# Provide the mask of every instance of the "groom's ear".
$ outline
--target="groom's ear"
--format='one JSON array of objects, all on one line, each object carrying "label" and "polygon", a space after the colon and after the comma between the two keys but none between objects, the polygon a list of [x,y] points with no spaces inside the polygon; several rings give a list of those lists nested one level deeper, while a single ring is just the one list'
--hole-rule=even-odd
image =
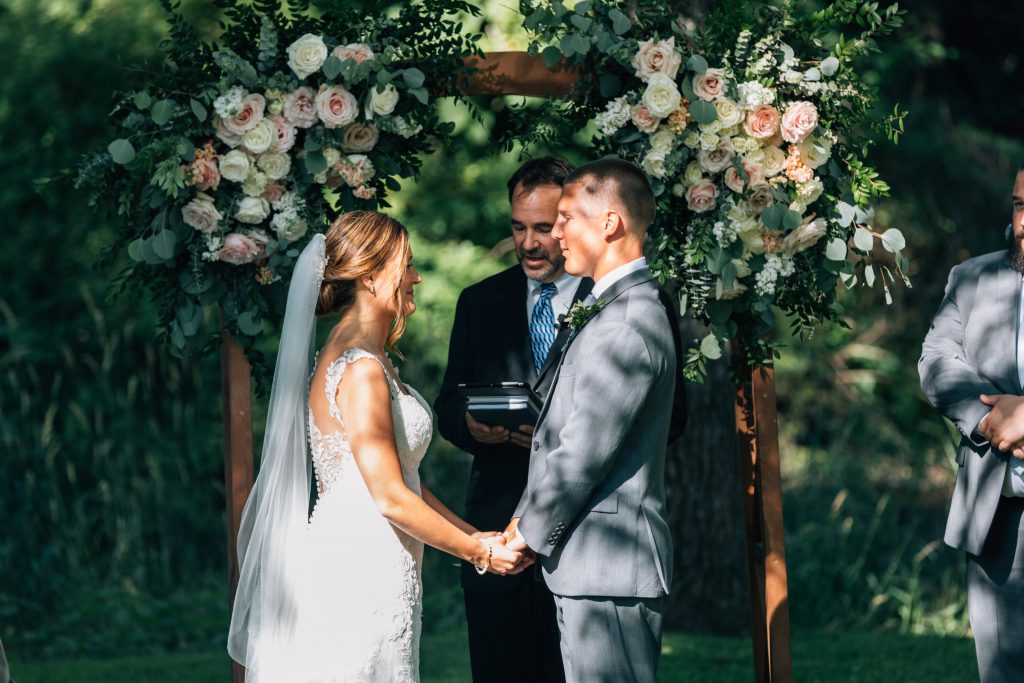
[{"label": "groom's ear", "polygon": [[626,231],[626,226],[622,216],[619,212],[613,209],[607,209],[604,213],[602,220],[602,229],[603,235],[607,238],[611,238],[621,236]]}]

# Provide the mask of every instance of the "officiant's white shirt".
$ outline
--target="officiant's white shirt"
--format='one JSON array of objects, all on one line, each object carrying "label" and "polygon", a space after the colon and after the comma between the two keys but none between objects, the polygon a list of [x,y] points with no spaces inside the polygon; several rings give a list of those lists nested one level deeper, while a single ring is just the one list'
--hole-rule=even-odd
[{"label": "officiant's white shirt", "polygon": [[[552,309],[555,319],[567,312],[582,278],[565,273],[555,281],[556,291],[552,298]],[[527,313],[527,321],[531,321],[534,309],[539,299],[541,290],[541,283],[527,277],[527,295],[526,299]]]},{"label": "officiant's white shirt", "polygon": [[611,287],[616,282],[630,274],[641,270],[647,267],[647,262],[645,256],[618,267],[607,273],[595,283],[594,287],[591,294],[596,299],[600,299],[601,295]]}]

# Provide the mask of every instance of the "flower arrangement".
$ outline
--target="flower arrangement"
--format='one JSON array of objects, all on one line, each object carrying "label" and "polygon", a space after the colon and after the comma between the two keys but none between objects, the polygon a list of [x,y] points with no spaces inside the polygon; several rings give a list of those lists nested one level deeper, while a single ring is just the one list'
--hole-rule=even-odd
[{"label": "flower arrangement", "polygon": [[[764,364],[778,354],[771,338],[775,307],[794,315],[802,332],[837,316],[833,307],[837,282],[874,284],[876,264],[869,260],[876,238],[891,257],[878,266],[887,299],[896,276],[905,281],[904,237],[896,228],[880,233],[870,227],[869,199],[888,193],[888,187],[864,161],[866,133],[861,124],[872,122],[895,142],[902,131],[902,112],[881,118],[872,112],[873,93],[855,73],[854,58],[873,47],[873,38],[896,29],[902,20],[896,4],[879,14],[875,3],[841,0],[822,13],[800,17],[789,2],[756,4],[751,16],[743,3],[725,2],[719,13],[708,19],[709,30],[697,31],[665,3],[645,3],[628,17],[616,3],[580,2],[570,10],[558,2],[520,2],[528,27],[536,33],[531,49],[550,63],[562,58],[585,65],[581,72],[599,75],[570,97],[567,110],[596,127],[595,144],[600,151],[635,162],[645,171],[658,198],[659,214],[654,227],[652,265],[663,281],[678,282],[683,311],[710,324],[709,334],[687,355],[687,375],[699,379],[708,360],[720,357],[724,342],[739,341],[749,363]],[[854,39],[827,42],[831,31],[860,23],[862,30]]]},{"label": "flower arrangement", "polygon": [[286,3],[258,0],[245,5],[219,0],[227,26],[217,45],[205,43],[170,3],[166,4],[173,25],[167,68],[121,99],[113,115],[120,136],[102,153],[83,163],[78,184],[92,188],[95,204],[116,207],[124,225],[111,254],[125,248],[131,259],[121,282],[146,285],[160,304],[164,332],[177,354],[207,351],[215,338],[203,335],[204,306],[218,304],[224,313],[225,323],[247,348],[263,329],[263,320],[282,307],[284,287],[303,239],[313,232],[325,230],[333,216],[345,210],[383,206],[385,191],[398,188],[397,178],[414,176],[431,136],[444,139],[454,126],[438,120],[426,85],[442,91],[463,67],[463,56],[477,53],[476,36],[462,36],[452,17],[459,12],[475,13],[473,6],[454,0],[409,4],[393,17],[356,15],[346,2],[319,1],[315,13],[308,0]]}]

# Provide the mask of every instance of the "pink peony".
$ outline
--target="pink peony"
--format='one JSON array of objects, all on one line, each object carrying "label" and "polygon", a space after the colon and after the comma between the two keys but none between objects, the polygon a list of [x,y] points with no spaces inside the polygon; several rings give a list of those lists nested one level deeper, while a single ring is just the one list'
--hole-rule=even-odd
[{"label": "pink peony", "polygon": [[687,205],[689,209],[697,213],[703,213],[714,209],[717,205],[716,201],[719,191],[715,184],[707,180],[702,180],[689,188],[686,192]]},{"label": "pink peony", "polygon": [[264,118],[265,100],[264,95],[253,93],[242,98],[242,105],[238,114],[231,118],[223,120],[223,125],[227,130],[236,135],[243,135],[254,127]]},{"label": "pink peony", "polygon": [[302,86],[288,94],[285,98],[283,113],[286,120],[293,125],[299,128],[308,128],[317,123],[318,119],[315,102],[316,94],[311,87]]},{"label": "pink peony", "polygon": [[358,113],[358,104],[356,99],[353,95],[340,85],[322,85],[315,99],[316,111],[320,119],[327,128],[338,128],[343,127],[355,121]]},{"label": "pink peony", "polygon": [[790,143],[797,144],[804,142],[818,125],[818,113],[813,103],[805,101],[799,101],[790,105],[782,117],[781,124],[781,133],[784,140]]},{"label": "pink peony", "polygon": [[251,239],[244,235],[237,233],[229,233],[224,239],[223,243],[218,252],[218,257],[222,261],[236,265],[242,265],[252,262],[261,251],[260,247]]},{"label": "pink peony", "polygon": [[767,104],[759,106],[748,113],[744,122],[744,130],[751,137],[760,140],[766,140],[771,138],[778,132],[781,119],[779,111],[772,106]]}]

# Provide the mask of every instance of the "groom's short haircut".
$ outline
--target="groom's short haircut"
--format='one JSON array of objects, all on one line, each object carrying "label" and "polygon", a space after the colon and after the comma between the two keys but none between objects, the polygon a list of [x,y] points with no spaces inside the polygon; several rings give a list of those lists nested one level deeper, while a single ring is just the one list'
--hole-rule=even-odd
[{"label": "groom's short haircut", "polygon": [[574,171],[573,165],[563,158],[552,156],[543,156],[526,162],[514,173],[507,183],[510,204],[517,187],[521,187],[521,191],[528,192],[538,187],[548,185],[563,186],[567,177]]},{"label": "groom's short haircut", "polygon": [[587,194],[596,197],[605,196],[618,202],[624,210],[631,229],[645,231],[654,219],[655,213],[655,199],[650,183],[641,169],[629,162],[613,157],[606,157],[578,167],[565,181],[565,185],[581,185]]}]

